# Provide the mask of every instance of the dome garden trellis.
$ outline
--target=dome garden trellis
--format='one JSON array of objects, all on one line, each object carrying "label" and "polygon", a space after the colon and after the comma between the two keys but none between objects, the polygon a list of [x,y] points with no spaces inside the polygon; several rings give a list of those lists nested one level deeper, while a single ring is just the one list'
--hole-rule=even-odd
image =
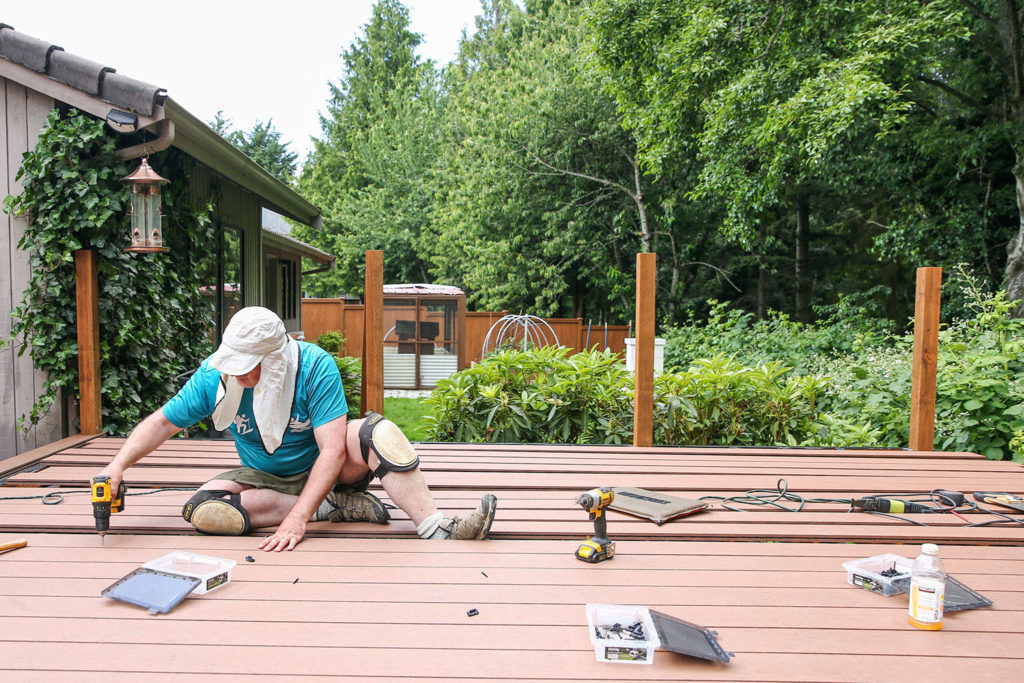
[{"label": "dome garden trellis", "polygon": [[486,335],[481,350],[481,358],[485,356],[490,352],[498,349],[507,341],[514,343],[521,343],[524,351],[531,342],[535,346],[545,346],[559,343],[557,335],[549,324],[541,318],[527,314],[506,314],[491,326]]}]

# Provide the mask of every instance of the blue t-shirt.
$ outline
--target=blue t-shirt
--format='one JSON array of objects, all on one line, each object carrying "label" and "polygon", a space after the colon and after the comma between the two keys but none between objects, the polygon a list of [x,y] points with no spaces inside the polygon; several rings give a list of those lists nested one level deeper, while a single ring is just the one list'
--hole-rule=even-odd
[{"label": "blue t-shirt", "polygon": [[[236,416],[230,428],[242,465],[279,476],[287,476],[309,471],[320,452],[312,430],[348,413],[348,408],[339,371],[332,356],[314,344],[299,342],[300,362],[289,424],[279,448],[271,455],[265,450],[253,417],[252,389],[244,389]],[[186,428],[213,414],[221,373],[209,366],[207,358],[186,384],[162,409],[166,418],[177,427]]]}]

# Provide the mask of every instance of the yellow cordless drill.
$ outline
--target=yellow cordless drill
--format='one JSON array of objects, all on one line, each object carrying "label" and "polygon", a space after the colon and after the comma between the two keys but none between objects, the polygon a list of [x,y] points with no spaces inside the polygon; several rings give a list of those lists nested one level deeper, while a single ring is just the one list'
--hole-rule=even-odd
[{"label": "yellow cordless drill", "polygon": [[594,564],[614,557],[614,544],[607,536],[607,519],[603,511],[614,501],[614,491],[609,488],[595,488],[582,494],[576,498],[576,502],[588,511],[590,520],[594,522],[595,531],[594,536],[589,538],[579,546],[575,554],[577,559]]},{"label": "yellow cordless drill", "polygon": [[96,529],[105,543],[104,538],[109,528],[110,515],[124,510],[124,499],[126,491],[126,486],[123,480],[120,482],[115,496],[111,490],[110,480],[109,476],[100,475],[92,479],[91,487],[93,511]]}]

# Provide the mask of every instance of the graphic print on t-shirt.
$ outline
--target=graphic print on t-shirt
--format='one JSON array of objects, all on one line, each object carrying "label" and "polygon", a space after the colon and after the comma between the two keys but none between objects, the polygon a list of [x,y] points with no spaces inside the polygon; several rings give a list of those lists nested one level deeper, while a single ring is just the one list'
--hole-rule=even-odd
[{"label": "graphic print on t-shirt", "polygon": [[247,434],[253,431],[253,428],[250,423],[252,418],[246,414],[237,414],[233,420],[236,430],[239,435]]}]

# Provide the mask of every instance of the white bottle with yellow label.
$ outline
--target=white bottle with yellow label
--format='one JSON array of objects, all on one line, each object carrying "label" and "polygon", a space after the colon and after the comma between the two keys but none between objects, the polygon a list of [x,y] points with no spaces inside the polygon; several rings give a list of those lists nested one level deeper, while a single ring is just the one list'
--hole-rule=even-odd
[{"label": "white bottle with yellow label", "polygon": [[946,577],[942,562],[938,555],[938,545],[928,543],[922,545],[922,551],[913,564],[909,601],[909,623],[918,628],[929,630],[938,630],[942,628]]}]

